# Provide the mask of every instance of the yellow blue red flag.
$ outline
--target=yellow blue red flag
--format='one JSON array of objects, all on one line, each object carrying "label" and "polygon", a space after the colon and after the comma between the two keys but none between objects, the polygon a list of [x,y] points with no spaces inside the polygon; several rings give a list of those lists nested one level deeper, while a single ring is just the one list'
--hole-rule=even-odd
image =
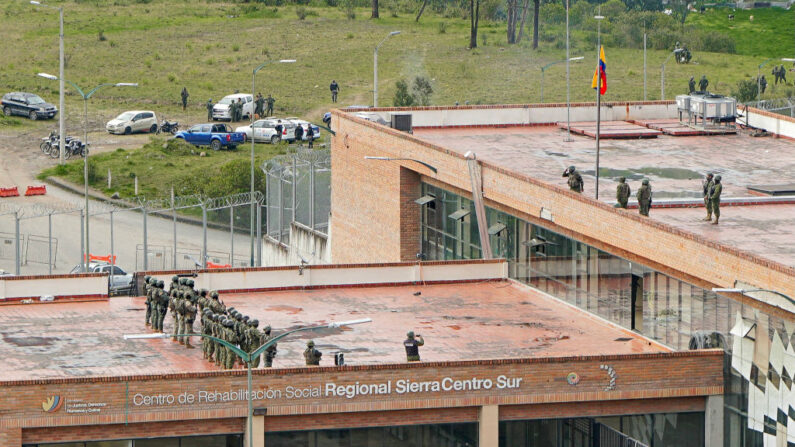
[{"label": "yellow blue red flag", "polygon": [[[600,94],[603,95],[606,93],[607,89],[606,60],[603,46],[600,46],[600,56],[599,63],[597,67],[593,76],[592,84],[592,88],[595,89],[599,88]],[[600,77],[601,79],[601,83],[597,84]]]}]

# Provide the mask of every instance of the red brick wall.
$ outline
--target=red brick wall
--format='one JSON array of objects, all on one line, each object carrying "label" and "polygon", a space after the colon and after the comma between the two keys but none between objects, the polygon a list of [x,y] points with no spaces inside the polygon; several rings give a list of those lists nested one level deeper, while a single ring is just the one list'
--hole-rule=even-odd
[{"label": "red brick wall", "polygon": [[421,209],[414,201],[420,197],[421,189],[420,175],[415,172],[405,168],[400,168],[400,259],[404,261],[417,260],[416,255],[421,251],[420,230],[420,215]]},{"label": "red brick wall", "polygon": [[22,430],[18,427],[4,427],[0,426],[0,446],[6,447],[7,446],[20,446],[22,442]]},{"label": "red brick wall", "polygon": [[[616,209],[598,201],[482,161],[483,188],[487,204],[500,203],[514,214],[539,217],[542,207],[553,214],[555,229],[561,228],[585,242],[599,241],[601,245],[615,247],[614,254],[631,253],[651,267],[662,265],[715,286],[733,286],[735,280],[779,291],[791,296],[795,295],[795,268],[720,244],[626,210]],[[395,197],[383,196],[390,192],[396,196],[400,175],[398,164],[437,182],[471,193],[466,164],[462,155],[403,133],[339,112],[334,112],[337,134],[332,143],[332,259],[336,264],[357,261],[373,262],[395,260],[402,255],[397,235],[401,234],[399,211]],[[422,166],[410,161],[374,161],[364,170],[361,163],[364,155],[384,156],[419,159],[436,167],[439,174],[434,174]],[[359,199],[373,189],[379,198],[363,201]]]},{"label": "red brick wall", "polygon": [[[178,423],[170,422],[119,424],[76,426],[54,427],[25,429],[22,433],[22,443],[29,444],[59,442],[74,442],[96,440],[135,439],[153,437],[170,437],[244,433],[246,418],[233,418],[231,419],[212,419],[204,420],[200,423]],[[4,446],[11,444],[0,444]]]}]

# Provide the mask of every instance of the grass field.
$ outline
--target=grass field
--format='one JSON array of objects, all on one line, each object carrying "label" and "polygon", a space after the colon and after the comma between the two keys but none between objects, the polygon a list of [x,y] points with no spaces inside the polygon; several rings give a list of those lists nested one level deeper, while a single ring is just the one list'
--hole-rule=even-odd
[{"label": "grass field", "polygon": [[[795,57],[795,11],[776,8],[765,8],[749,10],[734,10],[727,8],[719,8],[700,14],[692,13],[688,15],[687,23],[692,24],[704,29],[719,31],[729,34],[735,40],[738,54],[755,55],[760,57],[789,58]],[[728,19],[729,14],[735,15],[733,20]],[[752,15],[754,20],[749,20]]]},{"label": "grass field", "polygon": [[[341,86],[339,106],[372,103],[373,47],[393,29],[403,33],[388,40],[379,51],[379,105],[391,105],[396,80],[421,75],[433,80],[432,104],[475,103],[531,103],[540,101],[541,66],[565,58],[565,51],[546,41],[534,52],[527,41],[511,46],[505,44],[504,23],[481,22],[481,47],[468,51],[468,20],[425,15],[419,25],[409,13],[391,18],[385,9],[380,20],[369,20],[369,11],[357,9],[357,19],[349,20],[339,8],[307,8],[310,15],[300,21],[293,6],[273,8],[256,3],[242,4],[179,0],[153,0],[141,3],[125,0],[88,2],[67,0],[60,3],[66,8],[66,78],[87,89],[104,82],[139,82],[139,88],[109,88],[99,91],[89,103],[90,124],[94,130],[125,109],[152,109],[163,116],[189,124],[206,120],[205,102],[239,90],[247,93],[251,88],[251,70],[263,61],[287,58],[296,59],[298,63],[270,65],[258,73],[256,90],[276,97],[276,115],[305,117],[316,122],[331,106],[328,84],[335,78]],[[57,104],[58,83],[35,76],[39,72],[58,73],[57,13],[17,0],[9,0],[0,10],[0,38],[5,44],[0,66],[0,92],[19,90],[36,92]],[[688,66],[667,62],[665,81],[666,100],[686,90],[687,78],[707,74],[711,91],[730,94],[737,81],[754,76],[763,56],[696,53]],[[644,100],[642,50],[607,47],[606,51],[609,88],[604,100]],[[173,185],[176,172],[189,171],[198,176],[206,166],[241,157],[248,151],[240,153],[223,152],[186,165],[156,157],[148,159],[149,176],[139,176],[141,190],[157,195],[166,194],[157,179],[168,178]],[[575,37],[571,55],[587,57],[571,66],[572,101],[592,101],[595,97],[590,85],[596,55],[594,43]],[[665,51],[647,52],[647,100],[660,99],[661,65],[669,53]],[[546,70],[544,102],[565,102],[565,64]],[[0,132],[39,129],[43,137],[55,122],[32,123],[16,118],[0,122]],[[136,150],[98,156],[98,172],[106,172],[105,163],[124,165],[138,162]],[[66,118],[71,129],[80,129],[82,105],[77,94],[68,89]],[[742,11],[735,12],[734,30],[742,54],[749,51]],[[691,14],[689,21],[720,30],[723,11],[703,15]],[[191,94],[188,112],[181,112],[179,92],[185,85]],[[788,12],[779,18],[770,10],[778,31],[793,16]],[[780,96],[785,88],[771,86],[765,96]],[[765,13],[756,12],[755,24],[766,27]],[[261,157],[267,157],[271,148],[260,145]],[[548,29],[563,40],[562,28]],[[573,29],[574,37],[588,35],[583,30]],[[153,154],[142,149],[140,157],[149,157]],[[778,53],[773,46],[765,55]]]}]

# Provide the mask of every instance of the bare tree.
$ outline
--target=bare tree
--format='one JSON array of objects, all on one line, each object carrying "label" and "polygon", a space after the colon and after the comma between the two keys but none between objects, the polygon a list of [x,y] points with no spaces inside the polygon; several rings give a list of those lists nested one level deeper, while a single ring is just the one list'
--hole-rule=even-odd
[{"label": "bare tree", "polygon": [[[529,7],[530,0],[525,0],[522,6],[522,10],[521,21],[519,26],[519,30],[516,42],[517,43],[521,42],[524,33],[525,25],[527,14]],[[541,0],[533,0],[537,2]]]},{"label": "bare tree", "polygon": [[479,17],[479,6],[480,0],[470,0],[470,39],[469,48],[473,49],[477,47],[477,40]]},{"label": "bare tree", "polygon": [[375,19],[379,18],[379,7],[378,0],[372,0],[372,10],[371,19]]},{"label": "bare tree", "polygon": [[539,20],[540,0],[534,0],[534,19],[533,24],[534,28],[533,29],[533,40],[532,49],[538,49],[539,29]]},{"label": "bare tree", "polygon": [[423,0],[423,2],[419,11],[415,19],[415,22],[418,22],[424,11],[428,3],[428,0]]},{"label": "bare tree", "polygon": [[[527,11],[529,7],[529,0],[507,0],[507,42],[510,44],[518,43],[521,39],[526,18]],[[517,33],[517,27],[519,32]]]}]

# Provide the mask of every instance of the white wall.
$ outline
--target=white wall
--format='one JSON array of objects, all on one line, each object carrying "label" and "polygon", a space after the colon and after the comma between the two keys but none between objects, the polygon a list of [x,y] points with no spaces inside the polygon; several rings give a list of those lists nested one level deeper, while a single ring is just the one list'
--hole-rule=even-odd
[{"label": "white wall", "polygon": [[89,274],[87,275],[62,275],[44,276],[0,277],[0,300],[7,299],[36,297],[51,295],[55,297],[96,296],[108,296],[108,277],[103,274]]},{"label": "white wall", "polygon": [[738,115],[745,115],[737,121],[741,124],[756,128],[760,128],[777,135],[795,138],[795,119],[786,116],[758,110],[754,108],[750,108],[746,111],[744,107],[738,107]]},{"label": "white wall", "polygon": [[289,240],[290,244],[286,246],[267,236],[263,237],[263,266],[286,266],[290,265],[297,266],[304,260],[314,265],[331,263],[331,254],[328,236],[299,223],[293,222],[290,227]]}]

